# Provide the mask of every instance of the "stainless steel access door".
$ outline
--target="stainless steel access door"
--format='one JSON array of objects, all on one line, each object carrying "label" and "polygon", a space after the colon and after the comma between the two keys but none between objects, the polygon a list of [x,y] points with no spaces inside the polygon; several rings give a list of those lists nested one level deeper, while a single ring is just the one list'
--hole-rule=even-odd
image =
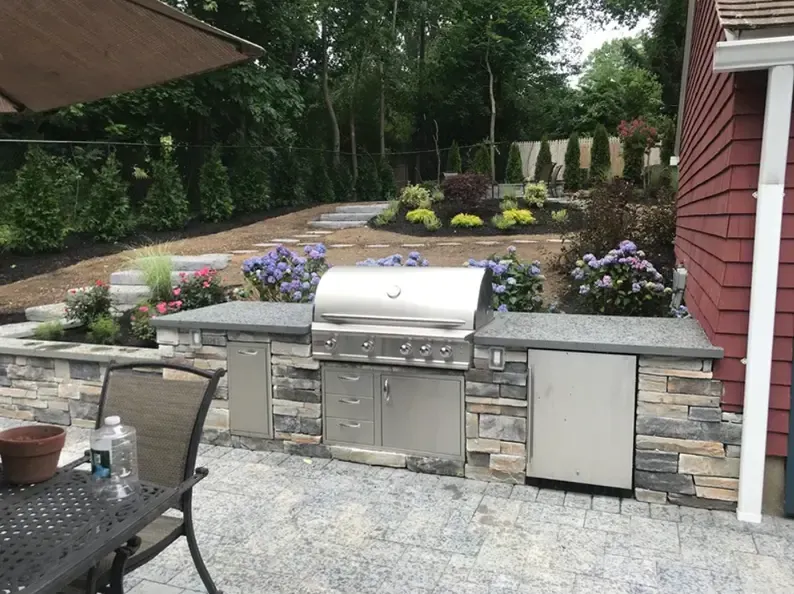
[{"label": "stainless steel access door", "polygon": [[528,476],[578,483],[629,489],[632,485],[634,440],[636,356],[556,351],[528,350],[530,374],[530,428],[528,438]]},{"label": "stainless steel access door", "polygon": [[461,457],[463,453],[463,381],[459,378],[442,378],[414,373],[408,375],[383,373],[380,378],[382,421],[382,447],[403,451]]},{"label": "stainless steel access door", "polygon": [[237,435],[272,438],[272,420],[270,400],[270,368],[269,345],[262,343],[239,343],[229,342],[227,346],[230,422],[231,433]]}]

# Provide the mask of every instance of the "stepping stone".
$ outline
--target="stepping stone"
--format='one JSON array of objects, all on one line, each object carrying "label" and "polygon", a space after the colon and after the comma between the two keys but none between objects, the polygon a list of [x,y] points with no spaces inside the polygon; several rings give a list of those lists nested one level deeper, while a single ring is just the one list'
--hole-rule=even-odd
[{"label": "stepping stone", "polygon": [[536,240],[515,240],[511,243],[522,244],[533,244],[540,243]]},{"label": "stepping stone", "polygon": [[330,246],[328,247],[335,248],[346,248],[353,247],[356,245],[354,244],[330,244]]},{"label": "stepping stone", "polygon": [[150,297],[150,290],[148,286],[144,285],[111,285],[110,290],[111,298],[114,303],[133,305]]},{"label": "stepping stone", "polygon": [[282,244],[274,243],[257,243],[259,244],[254,244],[255,247],[267,248],[276,247],[277,247]]},{"label": "stepping stone", "polygon": [[322,236],[327,235],[332,233],[332,231],[316,230],[312,231],[307,231],[307,235],[308,234],[312,236]]},{"label": "stepping stone", "polygon": [[427,245],[423,243],[407,243],[405,244],[401,244],[401,247],[410,248],[415,248],[424,247]]},{"label": "stepping stone", "polygon": [[373,211],[377,214],[388,207],[388,202],[373,202],[371,203],[359,204],[340,206],[335,209],[335,213],[350,213],[371,212]]},{"label": "stepping stone", "polygon": [[36,322],[43,322],[64,319],[66,304],[62,302],[61,303],[57,303],[31,307],[25,309],[25,314],[27,321]]},{"label": "stepping stone", "polygon": [[42,323],[29,321],[18,323],[8,324],[0,326],[0,338],[28,338],[33,336],[35,329]]},{"label": "stepping stone", "polygon": [[366,221],[378,215],[382,211],[373,211],[352,212],[348,213],[343,212],[339,213],[329,213],[321,214],[319,218],[320,221]]},{"label": "stepping stone", "polygon": [[387,248],[391,246],[388,244],[368,244],[364,247],[371,248]]},{"label": "stepping stone", "polygon": [[258,253],[258,251],[256,250],[232,250],[231,253],[235,255],[243,255],[247,254]]},{"label": "stepping stone", "polygon": [[338,230],[352,228],[364,227],[367,225],[367,221],[334,221],[320,220],[318,221],[312,221],[307,224],[312,227],[317,228]]},{"label": "stepping stone", "polygon": [[229,254],[206,254],[194,256],[172,256],[173,269],[183,271],[196,271],[204,268],[208,268],[216,270],[222,270],[227,267],[231,258]]},{"label": "stepping stone", "polygon": [[477,245],[489,246],[493,246],[498,245],[498,242],[492,241],[478,241],[474,243]]},{"label": "stepping stone", "polygon": [[550,243],[563,243],[563,240],[561,239],[547,239],[546,241]]},{"label": "stepping stone", "polygon": [[296,244],[300,241],[298,239],[286,238],[287,239],[275,238],[270,240],[272,242],[276,242],[284,244]]},{"label": "stepping stone", "polygon": [[[317,239],[317,235],[315,233],[318,233],[316,232],[314,233],[298,234],[295,235],[296,238],[307,239]],[[322,233],[326,233],[328,232],[324,232]]]},{"label": "stepping stone", "polygon": [[463,245],[459,242],[440,242],[442,243],[437,243],[434,245],[439,246],[456,246]]}]

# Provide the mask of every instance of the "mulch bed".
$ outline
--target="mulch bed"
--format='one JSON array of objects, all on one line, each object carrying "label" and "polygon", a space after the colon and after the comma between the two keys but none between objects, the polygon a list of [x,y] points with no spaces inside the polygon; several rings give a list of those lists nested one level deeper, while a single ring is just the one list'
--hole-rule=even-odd
[{"label": "mulch bed", "polygon": [[[509,229],[501,230],[491,225],[491,218],[501,212],[498,200],[487,199],[480,202],[476,208],[462,210],[458,205],[441,202],[434,205],[433,210],[443,223],[442,228],[436,231],[429,231],[420,223],[411,223],[406,220],[405,216],[409,209],[402,207],[395,220],[384,226],[376,227],[370,222],[370,227],[411,236],[462,237],[481,237],[501,235],[533,235],[550,234],[574,231],[582,227],[582,212],[574,208],[566,208],[569,220],[564,228],[552,221],[551,213],[564,207],[558,204],[541,208],[530,208],[537,223],[524,226],[516,225]],[[479,216],[485,224],[481,227],[469,228],[451,227],[450,222],[460,211]]]},{"label": "mulch bed", "polygon": [[0,285],[8,284],[64,268],[88,259],[106,256],[128,250],[133,246],[173,241],[217,233],[248,225],[295,212],[315,205],[311,204],[269,210],[265,212],[245,214],[228,221],[213,223],[193,221],[183,229],[172,231],[155,232],[151,231],[136,231],[134,236],[117,243],[100,243],[83,234],[72,234],[67,238],[65,248],[58,253],[20,254],[0,252]]}]

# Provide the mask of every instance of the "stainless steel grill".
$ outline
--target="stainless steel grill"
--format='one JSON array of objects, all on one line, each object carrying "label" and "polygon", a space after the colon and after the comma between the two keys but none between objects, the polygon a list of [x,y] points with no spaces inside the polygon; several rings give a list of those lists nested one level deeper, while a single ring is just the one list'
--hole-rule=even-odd
[{"label": "stainless steel grill", "polygon": [[312,332],[313,355],[317,359],[460,369],[469,369],[472,358],[472,334],[492,319],[491,301],[492,293],[490,270],[473,268],[355,267],[335,267],[324,274],[316,292]]}]

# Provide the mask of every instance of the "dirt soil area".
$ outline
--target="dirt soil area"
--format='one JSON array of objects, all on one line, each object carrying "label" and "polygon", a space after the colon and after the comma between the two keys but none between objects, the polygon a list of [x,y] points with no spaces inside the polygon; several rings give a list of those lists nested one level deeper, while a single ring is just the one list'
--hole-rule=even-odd
[{"label": "dirt soil area", "polygon": [[[548,278],[546,285],[546,300],[552,302],[557,294],[562,280],[551,273],[550,269],[559,252],[560,244],[548,240],[558,240],[557,235],[507,236],[490,236],[486,240],[496,245],[477,245],[484,238],[470,237],[413,237],[391,232],[364,227],[337,231],[317,239],[328,247],[328,261],[334,265],[350,265],[369,257],[378,258],[397,253],[405,255],[412,250],[420,251],[434,266],[459,266],[470,257],[483,258],[495,253],[504,253],[508,245],[515,245],[521,258],[541,261]],[[70,288],[86,286],[98,279],[107,281],[111,273],[124,268],[137,245],[142,245],[142,241],[118,252],[94,257],[28,278],[0,285],[0,323],[22,320],[25,307],[62,301]],[[313,239],[295,237],[306,234],[309,229],[307,223],[322,213],[332,211],[336,205],[323,205],[207,235],[192,237],[170,242],[169,252],[181,255],[196,255],[208,253],[229,253],[236,250],[254,250],[260,254],[270,249],[254,246],[258,243],[268,243],[275,239],[295,238],[307,243]],[[230,266],[221,274],[224,284],[238,284],[242,282],[240,263],[253,254],[234,254]],[[15,255],[1,254],[2,268],[14,266]],[[532,240],[538,243],[512,243],[517,239]],[[402,244],[425,244],[417,247],[401,247]],[[454,241],[461,245],[440,245]],[[334,247],[352,243],[352,247]]]}]

